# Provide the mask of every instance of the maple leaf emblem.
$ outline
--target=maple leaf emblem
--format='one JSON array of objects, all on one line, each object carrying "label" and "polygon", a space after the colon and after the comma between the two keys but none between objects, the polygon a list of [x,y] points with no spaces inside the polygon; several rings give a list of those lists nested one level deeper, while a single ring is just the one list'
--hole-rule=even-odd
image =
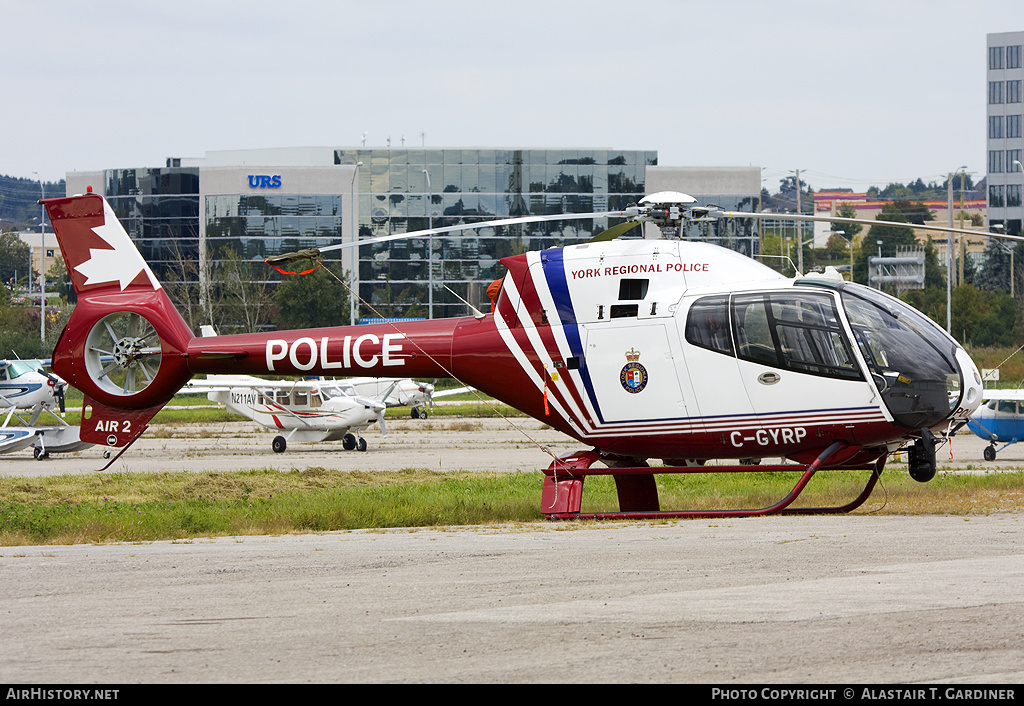
[{"label": "maple leaf emblem", "polygon": [[155,290],[161,286],[107,203],[104,199],[104,224],[91,229],[113,249],[90,249],[90,259],[73,268],[86,277],[85,286],[117,282],[122,291],[142,272],[146,273]]}]

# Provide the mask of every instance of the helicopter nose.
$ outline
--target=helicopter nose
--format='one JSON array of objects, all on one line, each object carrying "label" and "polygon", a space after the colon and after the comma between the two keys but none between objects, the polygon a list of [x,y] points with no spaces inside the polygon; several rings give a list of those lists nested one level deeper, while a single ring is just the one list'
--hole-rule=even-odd
[{"label": "helicopter nose", "polygon": [[982,392],[983,388],[981,375],[976,365],[969,355],[962,347],[958,346],[955,354],[956,362],[959,368],[964,387],[958,407],[954,410],[951,417],[952,421],[963,421],[972,416],[982,403]]}]

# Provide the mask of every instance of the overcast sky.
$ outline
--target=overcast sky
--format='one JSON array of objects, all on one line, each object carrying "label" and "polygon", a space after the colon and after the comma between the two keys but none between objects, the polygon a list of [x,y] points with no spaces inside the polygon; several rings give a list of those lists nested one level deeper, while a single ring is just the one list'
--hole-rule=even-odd
[{"label": "overcast sky", "polygon": [[437,147],[599,147],[658,150],[660,164],[675,166],[759,166],[769,190],[796,168],[813,188],[878,186],[917,179],[939,181],[963,164],[980,177],[985,169],[986,33],[1024,30],[1020,0],[869,0],[860,2],[740,0],[656,2],[521,0],[499,3],[464,0],[346,2],[339,0],[176,0],[172,2],[0,0],[3,33],[0,174],[58,181],[67,171],[162,165],[168,156],[201,157],[209,150],[304,146],[341,146],[386,144]]}]

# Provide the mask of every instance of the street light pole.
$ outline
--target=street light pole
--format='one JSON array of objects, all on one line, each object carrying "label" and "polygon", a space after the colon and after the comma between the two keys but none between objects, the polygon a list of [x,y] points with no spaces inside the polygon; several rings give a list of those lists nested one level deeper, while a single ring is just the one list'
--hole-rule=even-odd
[{"label": "street light pole", "polygon": [[[946,325],[947,333],[951,334],[951,303],[953,256],[953,235],[951,231],[947,237],[947,292]],[[952,180],[955,174],[967,168],[966,165],[959,168],[955,171],[949,174],[947,184],[947,200],[948,222],[949,227],[952,231],[953,225],[953,209]]]},{"label": "street light pole", "polygon": [[[352,254],[350,261],[349,281],[350,299],[350,325],[356,325],[356,270],[359,259],[359,248],[356,246],[351,248]],[[358,215],[356,205],[357,204],[355,186],[358,178],[359,168],[364,163],[360,161],[355,164],[355,168],[350,187],[350,203],[352,230],[351,235],[353,242],[358,242],[359,238],[358,225]]]},{"label": "street light pole", "polygon": [[[45,309],[46,303],[45,284],[46,270],[45,263],[46,259],[45,238],[45,206],[41,206],[40,229],[41,227],[41,270],[40,293],[41,302],[40,307],[40,340],[45,342]],[[42,195],[42,199],[45,200],[45,190],[42,181],[37,172],[32,172],[38,176]]]},{"label": "street light pole", "polygon": [[[796,222],[798,253],[798,276],[802,276],[804,268],[803,263],[802,221],[798,220]],[[797,215],[801,215],[801,192],[800,169],[795,169],[796,185],[796,207]]]},{"label": "street light pole", "polygon": [[[428,234],[428,319],[434,319],[433,302],[433,234]],[[431,195],[431,186],[429,174],[427,168],[422,170],[426,178],[427,194],[428,199],[427,203],[428,217],[428,228],[432,230]]]}]

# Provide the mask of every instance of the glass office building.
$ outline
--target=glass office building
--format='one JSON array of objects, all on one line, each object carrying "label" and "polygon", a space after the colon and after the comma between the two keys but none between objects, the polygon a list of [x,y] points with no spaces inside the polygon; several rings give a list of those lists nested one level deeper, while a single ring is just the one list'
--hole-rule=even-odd
[{"label": "glass office building", "polygon": [[[116,215],[158,277],[168,279],[182,260],[194,260],[198,257],[199,208],[200,204],[199,187],[200,176],[198,167],[168,167],[162,168],[114,169],[105,171],[99,176],[103,185],[102,192]],[[67,193],[84,193],[85,188],[75,189],[69,184]]]},{"label": "glass office building", "polygon": [[[335,149],[334,164],[357,166],[359,239],[364,239],[425,229],[524,216],[581,213],[622,209],[644,196],[646,167],[658,164],[656,151],[506,149]],[[459,297],[483,308],[487,284],[505,274],[498,260],[511,254],[586,241],[610,225],[607,218],[601,219],[486,227],[420,238],[360,246],[358,278],[362,299],[389,309],[389,304],[420,303],[401,312],[439,318],[467,313]]]},{"label": "glass office building", "polygon": [[[586,213],[624,209],[652,191],[673,190],[689,193],[701,203],[741,209],[756,207],[760,186],[759,168],[660,167],[656,151],[596,149],[512,149],[344,148],[324,147],[209,152],[197,160],[168,160],[167,167],[67,174],[68,193],[84,193],[86,184],[102,183],[104,194],[158,276],[165,282],[187,280],[188,292],[204,291],[194,285],[209,272],[213,281],[222,265],[239,260],[248,264],[248,272],[272,284],[281,276],[262,262],[268,256],[426,229],[523,216]],[[495,226],[357,246],[324,254],[348,272],[361,301],[354,309],[359,320],[380,316],[437,318],[467,314],[463,299],[482,309],[487,307],[486,286],[505,273],[499,259],[512,254],[587,241],[620,219],[605,218]],[[751,221],[693,225],[683,237],[707,239],[751,255],[757,254],[757,236]]]}]

